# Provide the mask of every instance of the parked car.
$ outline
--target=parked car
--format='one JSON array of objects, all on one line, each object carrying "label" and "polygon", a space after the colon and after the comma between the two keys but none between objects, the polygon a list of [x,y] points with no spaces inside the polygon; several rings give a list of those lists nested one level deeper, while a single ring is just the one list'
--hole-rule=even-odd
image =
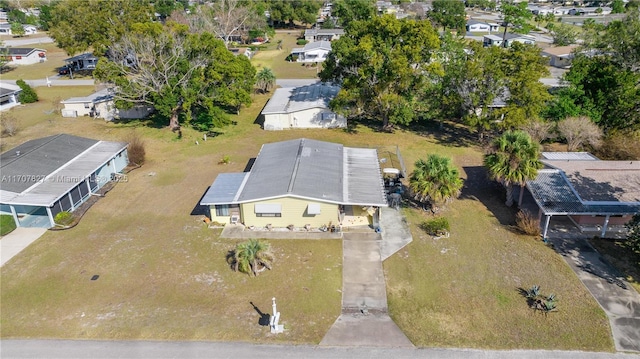
[{"label": "parked car", "polygon": [[59,75],[65,75],[69,74],[70,70],[69,66],[65,66],[67,65],[60,67],[58,70]]}]

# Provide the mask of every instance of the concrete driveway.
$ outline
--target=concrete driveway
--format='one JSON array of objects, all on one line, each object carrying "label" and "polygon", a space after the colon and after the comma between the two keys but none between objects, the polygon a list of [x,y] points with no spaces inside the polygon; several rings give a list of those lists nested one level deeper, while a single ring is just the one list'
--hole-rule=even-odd
[{"label": "concrete driveway", "polygon": [[8,261],[44,234],[47,230],[43,228],[31,228],[19,227],[10,233],[2,237],[0,241],[0,266],[3,266]]},{"label": "concrete driveway", "polygon": [[608,264],[596,250],[588,243],[584,237],[573,232],[551,232],[550,239],[557,252],[561,254],[569,265],[603,309],[609,318],[616,350],[632,352],[640,352],[640,295],[626,282],[624,277]]}]

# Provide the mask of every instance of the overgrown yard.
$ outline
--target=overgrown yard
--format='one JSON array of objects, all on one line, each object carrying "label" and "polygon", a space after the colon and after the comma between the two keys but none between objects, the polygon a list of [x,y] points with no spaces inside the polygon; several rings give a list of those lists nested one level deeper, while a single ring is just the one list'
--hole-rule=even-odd
[{"label": "overgrown yard", "polygon": [[[473,183],[486,183],[479,170],[483,154],[456,131],[435,133],[398,130],[395,134],[377,132],[361,124],[354,131],[316,130],[263,131],[254,121],[269,96],[256,96],[254,105],[233,118],[239,124],[224,129],[224,133],[205,142],[199,133],[185,128],[181,140],[165,128],[156,128],[138,123],[114,124],[88,118],[65,119],[43,113],[46,102],[59,95],[50,88],[37,88],[43,104],[18,108],[11,112],[25,122],[16,136],[2,139],[7,149],[30,139],[62,132],[106,140],[120,140],[133,130],[145,137],[148,161],[94,205],[73,230],[49,232],[2,267],[1,320],[3,338],[26,337],[229,340],[308,343],[318,343],[340,313],[342,281],[341,241],[311,241],[271,240],[277,258],[273,269],[253,278],[230,271],[223,257],[237,242],[218,238],[219,232],[205,227],[200,216],[191,213],[217,173],[242,171],[250,158],[255,157],[263,143],[304,137],[366,147],[399,145],[409,170],[415,160],[434,152],[451,157],[469,181],[462,198],[442,213],[451,221],[451,238],[434,241],[416,228],[424,214],[406,210],[414,232],[414,243],[385,262],[391,315],[417,346],[453,346],[497,348],[553,348],[609,351],[613,349],[607,319],[597,304],[558,255],[538,241],[512,233],[504,225],[514,215],[492,196],[496,188],[472,190]],[[531,312],[517,288],[540,284],[543,291],[557,293],[560,311],[546,317]],[[270,312],[271,296],[277,297],[286,333],[276,337],[258,323],[260,316],[250,301],[262,312]],[[229,156],[230,164],[218,164],[222,157]]]}]

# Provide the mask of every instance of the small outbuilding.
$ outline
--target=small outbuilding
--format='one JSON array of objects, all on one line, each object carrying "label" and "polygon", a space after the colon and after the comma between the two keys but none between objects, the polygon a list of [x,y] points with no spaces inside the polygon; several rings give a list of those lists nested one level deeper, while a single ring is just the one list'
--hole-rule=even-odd
[{"label": "small outbuilding", "polygon": [[17,227],[32,227],[49,228],[55,226],[54,219],[57,214],[63,211],[73,212],[91,196],[95,194],[106,184],[118,176],[128,164],[127,143],[121,142],[102,141],[65,134],[51,136],[29,141],[1,154],[0,159],[1,178],[0,185],[0,213],[12,216]]},{"label": "small outbuilding", "polygon": [[279,130],[295,128],[342,128],[347,126],[347,121],[345,117],[337,114],[329,109],[329,102],[336,96],[340,89],[339,87],[326,83],[317,82],[316,83],[304,86],[287,88],[278,88],[264,108],[261,114],[263,118],[263,128],[266,130]]}]

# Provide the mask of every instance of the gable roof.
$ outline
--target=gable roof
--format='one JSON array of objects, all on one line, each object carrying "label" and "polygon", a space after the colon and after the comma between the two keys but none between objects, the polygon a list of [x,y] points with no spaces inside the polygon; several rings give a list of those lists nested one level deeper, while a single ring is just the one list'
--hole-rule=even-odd
[{"label": "gable roof", "polygon": [[337,94],[340,88],[326,83],[315,83],[306,86],[283,88],[276,89],[273,95],[264,108],[261,114],[291,113],[313,108],[328,108],[330,102]]},{"label": "gable roof", "polygon": [[37,48],[28,48],[10,47],[6,47],[4,48],[0,48],[0,53],[5,53],[10,56],[28,56],[33,53],[36,52],[42,52],[46,53],[46,50]]},{"label": "gable roof", "polygon": [[551,55],[561,57],[568,57],[573,55],[572,53],[574,49],[575,49],[579,46],[576,45],[568,45],[570,46],[551,47],[543,50],[542,53],[544,55]]},{"label": "gable roof", "polygon": [[387,205],[376,149],[349,148],[339,144],[302,138],[295,140],[264,144],[248,174],[226,174],[220,179],[216,179],[201,202],[202,205],[241,203],[284,197],[293,197],[346,205],[385,206]]},{"label": "gable roof", "polygon": [[127,147],[127,143],[101,141],[65,134],[60,134],[26,142],[0,155],[2,176],[11,180],[0,182],[0,200],[4,203],[44,206],[51,206],[54,202],[118,153]]},{"label": "gable roof", "polygon": [[98,103],[113,100],[113,95],[109,93],[109,89],[103,89],[87,96],[81,97],[74,97],[61,101],[62,104],[85,103]]},{"label": "gable roof", "polygon": [[80,60],[95,59],[97,60],[97,57],[91,53],[89,52],[78,55],[64,60],[66,62],[71,62]]},{"label": "gable roof", "polygon": [[486,22],[473,19],[468,19],[466,23],[468,26],[477,25],[488,25],[490,24]]},{"label": "gable roof", "polygon": [[345,33],[344,29],[332,28],[334,29],[309,29],[305,30],[305,36],[327,35],[344,35]]}]

